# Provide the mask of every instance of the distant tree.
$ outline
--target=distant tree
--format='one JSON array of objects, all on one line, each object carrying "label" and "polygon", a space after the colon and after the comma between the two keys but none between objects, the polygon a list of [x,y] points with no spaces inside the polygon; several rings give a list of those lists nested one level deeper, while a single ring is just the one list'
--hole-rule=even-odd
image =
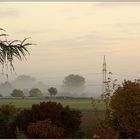
[{"label": "distant tree", "polygon": [[30,90],[29,93],[30,97],[42,97],[43,95],[43,94],[40,89],[36,88],[34,88]]},{"label": "distant tree", "polygon": [[0,86],[0,92],[1,94],[2,92],[3,96],[7,95],[5,96],[10,95],[11,91],[12,93],[13,88],[10,82],[6,81],[8,82],[1,83]]},{"label": "distant tree", "polygon": [[17,77],[13,82],[14,87],[17,87],[21,89],[29,88],[33,87],[33,86],[35,83],[36,79],[34,77],[26,75],[21,75]]},{"label": "distant tree", "polygon": [[24,89],[22,90],[25,96],[28,96],[29,94],[29,90],[28,89]]},{"label": "distant tree", "polygon": [[33,87],[34,88],[39,88],[40,90],[45,92],[46,90],[46,85],[42,82],[38,81],[40,82],[36,82]]},{"label": "distant tree", "polygon": [[50,96],[54,95],[54,97],[57,93],[57,89],[53,87],[52,87],[48,89],[48,91],[50,94]]},{"label": "distant tree", "polygon": [[28,82],[28,83],[36,81],[35,80],[35,78],[27,75],[21,75],[19,76],[15,79],[19,82]]},{"label": "distant tree", "polygon": [[18,89],[14,89],[12,93],[11,92],[11,96],[16,97],[24,97],[24,94],[22,90]]},{"label": "distant tree", "polygon": [[68,75],[67,78],[66,76],[63,82],[64,86],[63,84],[63,87],[66,92],[75,93],[83,93],[83,92],[85,88],[85,78],[79,75],[75,75],[71,74],[72,75]]},{"label": "distant tree", "polygon": [[1,95],[0,93],[0,97],[3,97],[2,93]]}]

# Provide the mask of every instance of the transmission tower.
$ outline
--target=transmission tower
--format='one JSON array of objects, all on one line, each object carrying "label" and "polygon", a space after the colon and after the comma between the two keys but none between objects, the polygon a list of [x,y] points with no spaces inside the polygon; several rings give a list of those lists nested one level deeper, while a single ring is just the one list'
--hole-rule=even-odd
[{"label": "transmission tower", "polygon": [[104,55],[103,63],[103,67],[102,71],[103,75],[103,79],[102,83],[103,81],[102,85],[103,84],[102,88],[102,92],[103,94],[106,93],[106,77],[107,73],[106,64],[106,59]]}]

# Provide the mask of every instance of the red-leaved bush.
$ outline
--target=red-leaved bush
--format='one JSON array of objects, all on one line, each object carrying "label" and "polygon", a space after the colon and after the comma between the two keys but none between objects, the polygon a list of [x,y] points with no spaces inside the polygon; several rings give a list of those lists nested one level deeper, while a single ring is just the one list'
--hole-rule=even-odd
[{"label": "red-leaved bush", "polygon": [[62,138],[62,137],[64,133],[63,129],[61,127],[57,127],[55,124],[54,126],[50,120],[46,120],[44,121],[39,121],[35,123],[31,123],[28,127],[27,129],[27,133],[28,137],[34,139],[32,138],[36,139],[38,138],[40,139],[45,138],[43,139],[52,138]]},{"label": "red-leaved bush", "polygon": [[103,128],[101,129],[95,129],[93,132],[93,137],[91,138],[98,139],[117,139],[118,138],[118,134],[117,131],[112,128]]},{"label": "red-leaved bush", "polygon": [[81,112],[77,110],[71,109],[68,106],[64,107],[59,103],[53,102],[42,102],[39,104],[34,104],[31,109],[25,109],[20,112],[17,116],[16,123],[20,130],[24,131],[25,134],[27,134],[27,127],[28,127],[30,123],[35,123],[38,121],[43,121],[47,119],[49,119],[52,123],[58,127],[60,127],[64,129],[64,138],[71,138],[75,137],[76,133],[79,131],[81,120]]},{"label": "red-leaved bush", "polygon": [[9,104],[7,105],[1,105],[0,108],[0,138],[3,139],[12,139],[10,138],[15,139],[16,137],[16,125],[14,123],[15,117],[17,113],[18,110],[17,109],[14,105],[9,105]]},{"label": "red-leaved bush", "polygon": [[124,81],[123,85],[117,89],[111,99],[112,116],[114,120],[116,120],[118,127],[119,128],[117,128],[120,133],[121,138],[140,138],[140,83],[137,81],[133,82],[129,81]]}]

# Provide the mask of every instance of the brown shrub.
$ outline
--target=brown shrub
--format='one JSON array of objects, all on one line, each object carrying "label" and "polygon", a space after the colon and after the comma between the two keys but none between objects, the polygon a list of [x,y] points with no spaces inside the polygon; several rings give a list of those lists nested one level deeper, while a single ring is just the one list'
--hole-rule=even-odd
[{"label": "brown shrub", "polygon": [[93,138],[96,139],[117,139],[118,138],[118,134],[117,131],[112,128],[104,128],[100,129],[95,129],[93,132]]},{"label": "brown shrub", "polygon": [[51,138],[62,138],[62,137],[64,133],[63,129],[60,127],[55,126],[57,125],[53,125],[51,121],[47,120],[43,121],[39,121],[35,123],[32,123],[28,126],[27,130],[27,134],[29,138],[40,138],[38,139],[46,138],[44,139]]},{"label": "brown shrub", "polygon": [[59,103],[53,102],[42,102],[39,104],[34,104],[31,109],[25,109],[20,112],[17,116],[16,123],[20,130],[24,131],[25,134],[27,134],[27,128],[30,123],[35,123],[38,121],[43,121],[47,119],[49,119],[51,122],[59,127],[65,128],[64,129],[64,137],[67,138],[71,138],[75,137],[75,136],[79,130],[81,121],[81,112],[77,110],[70,109],[68,106],[64,107]]},{"label": "brown shrub", "polygon": [[14,120],[17,112],[17,108],[13,105],[1,105],[0,108],[0,138],[5,139],[16,138],[16,125],[14,124]]},{"label": "brown shrub", "polygon": [[118,128],[117,128],[120,133],[121,137],[124,138],[140,138],[140,83],[136,82],[138,81],[133,82],[129,81],[124,81],[123,85],[117,89],[113,96],[112,96],[111,100],[112,116],[115,121],[116,119],[117,125],[118,123]]}]

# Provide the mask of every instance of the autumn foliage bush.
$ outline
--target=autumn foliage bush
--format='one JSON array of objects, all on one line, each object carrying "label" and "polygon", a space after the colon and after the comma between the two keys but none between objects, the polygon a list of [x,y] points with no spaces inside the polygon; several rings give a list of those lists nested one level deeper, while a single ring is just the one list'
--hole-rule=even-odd
[{"label": "autumn foliage bush", "polygon": [[31,123],[28,127],[27,129],[27,133],[29,138],[40,138],[38,139],[47,138],[62,138],[62,137],[64,133],[62,128],[61,127],[57,127],[55,124],[54,126],[50,120],[46,120],[44,121],[39,121],[35,123]]},{"label": "autumn foliage bush", "polygon": [[93,132],[93,137],[91,138],[98,139],[117,139],[118,138],[118,134],[116,130],[112,128],[103,128],[101,129],[95,129]]},{"label": "autumn foliage bush", "polygon": [[117,123],[117,128],[120,133],[121,138],[140,138],[140,83],[137,81],[133,82],[129,81],[124,81],[123,85],[118,88],[115,92],[111,99],[112,117]]},{"label": "autumn foliage bush", "polygon": [[53,102],[42,102],[39,104],[34,104],[31,109],[25,109],[20,112],[17,116],[16,123],[20,130],[22,130],[27,136],[28,132],[27,133],[29,124],[32,123],[36,123],[39,121],[43,121],[47,119],[49,119],[52,123],[53,124],[64,129],[64,133],[63,137],[66,138],[71,138],[75,137],[76,133],[79,131],[81,120],[81,112],[77,110],[70,109],[68,106],[64,107],[59,103]]},{"label": "autumn foliage bush", "polygon": [[6,105],[1,105],[0,108],[0,138],[3,139],[8,139],[10,138],[15,139],[16,137],[16,126],[14,122],[16,115],[18,110],[17,109],[14,105],[9,105],[10,104]]}]

